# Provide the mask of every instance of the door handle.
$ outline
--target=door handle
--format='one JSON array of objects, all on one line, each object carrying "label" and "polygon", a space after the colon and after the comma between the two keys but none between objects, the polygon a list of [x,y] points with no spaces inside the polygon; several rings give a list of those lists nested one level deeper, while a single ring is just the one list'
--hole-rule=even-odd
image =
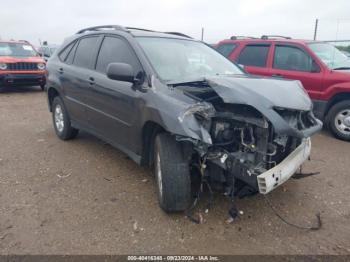
[{"label": "door handle", "polygon": [[95,79],[93,77],[89,77],[88,81],[90,85],[94,85],[95,83]]},{"label": "door handle", "polygon": [[283,75],[279,74],[273,74],[272,77],[283,78]]},{"label": "door handle", "polygon": [[59,68],[58,71],[60,74],[63,74],[64,72],[63,68]]}]

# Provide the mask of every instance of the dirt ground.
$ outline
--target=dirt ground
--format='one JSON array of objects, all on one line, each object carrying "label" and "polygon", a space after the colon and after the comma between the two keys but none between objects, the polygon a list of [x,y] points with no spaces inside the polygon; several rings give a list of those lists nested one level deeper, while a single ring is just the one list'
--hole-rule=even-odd
[{"label": "dirt ground", "polygon": [[297,224],[308,225],[315,223],[315,214],[320,211],[323,225],[320,231],[304,231],[286,225],[277,218],[262,196],[256,196],[237,201],[237,207],[245,213],[233,224],[227,226],[225,222],[230,204],[227,198],[219,195],[215,197],[214,206],[207,215],[203,213],[204,223],[200,225],[191,223],[183,214],[167,215],[158,206],[155,189],[155,182],[150,170],[140,167],[129,159],[121,152],[85,133],[81,133],[76,140],[65,142],[59,140],[54,133],[44,93],[35,88],[20,88],[0,95],[0,254],[350,254],[350,144],[334,139],[325,131],[313,138],[312,161],[305,165],[304,172],[321,171],[320,175],[298,180],[291,180],[267,196],[282,216]]}]

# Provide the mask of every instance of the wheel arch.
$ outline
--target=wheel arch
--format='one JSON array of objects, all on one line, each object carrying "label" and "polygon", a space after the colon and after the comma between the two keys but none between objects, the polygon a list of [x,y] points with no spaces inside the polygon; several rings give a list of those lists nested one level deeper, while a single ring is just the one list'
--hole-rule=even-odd
[{"label": "wheel arch", "polygon": [[165,128],[163,127],[159,124],[153,121],[150,120],[144,123],[142,130],[142,152],[141,165],[144,166],[151,166],[153,162],[153,155],[152,153],[154,149],[154,141],[156,136],[160,133],[166,132]]},{"label": "wheel arch", "polygon": [[55,97],[60,96],[60,92],[55,88],[53,87],[49,87],[47,91],[48,101],[49,111],[52,112],[52,104]]},{"label": "wheel arch", "polygon": [[350,92],[341,92],[336,94],[328,101],[325,112],[325,118],[327,117],[330,110],[334,105],[338,103],[346,100],[350,100]]}]

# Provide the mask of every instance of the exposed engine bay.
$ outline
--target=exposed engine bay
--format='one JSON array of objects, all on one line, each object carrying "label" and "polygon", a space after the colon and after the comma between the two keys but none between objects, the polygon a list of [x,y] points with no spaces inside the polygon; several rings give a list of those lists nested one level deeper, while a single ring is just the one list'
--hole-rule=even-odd
[{"label": "exposed engine bay", "polygon": [[[202,127],[207,130],[210,136],[211,144],[179,136],[176,138],[180,141],[190,141],[192,145],[192,165],[212,191],[218,191],[232,197],[237,196],[242,197],[259,192],[264,194],[269,192],[272,188],[276,187],[286,180],[282,169],[273,174],[273,185],[266,185],[266,181],[261,179],[259,184],[259,176],[274,168],[278,169],[280,164],[295,150],[305,150],[304,145],[311,134],[319,130],[323,126],[313,115],[312,110],[294,110],[278,107],[271,108],[291,130],[282,129],[277,131],[271,120],[253,106],[246,104],[237,104],[227,103],[212,87],[209,80],[177,84],[173,86],[197,102],[182,115],[183,120],[188,114],[193,114]],[[288,167],[296,170],[299,167]]]}]

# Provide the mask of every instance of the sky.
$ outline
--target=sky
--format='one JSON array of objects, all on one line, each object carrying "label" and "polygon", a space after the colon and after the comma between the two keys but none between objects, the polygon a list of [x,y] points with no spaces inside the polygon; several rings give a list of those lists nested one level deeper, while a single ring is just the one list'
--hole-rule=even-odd
[{"label": "sky", "polygon": [[175,31],[184,33],[200,40],[202,26],[204,29],[204,40],[209,43],[216,43],[233,35],[258,36],[265,34],[290,36],[294,38],[313,39],[315,21],[318,17],[319,23],[318,40],[324,40],[343,39],[350,40],[350,0],[212,0],[69,0],[1,0],[0,7],[0,39],[25,39],[36,45],[41,41],[47,41],[52,44],[61,44],[64,38],[73,34],[83,28],[97,25],[114,24],[125,26],[144,28],[160,31]]}]

